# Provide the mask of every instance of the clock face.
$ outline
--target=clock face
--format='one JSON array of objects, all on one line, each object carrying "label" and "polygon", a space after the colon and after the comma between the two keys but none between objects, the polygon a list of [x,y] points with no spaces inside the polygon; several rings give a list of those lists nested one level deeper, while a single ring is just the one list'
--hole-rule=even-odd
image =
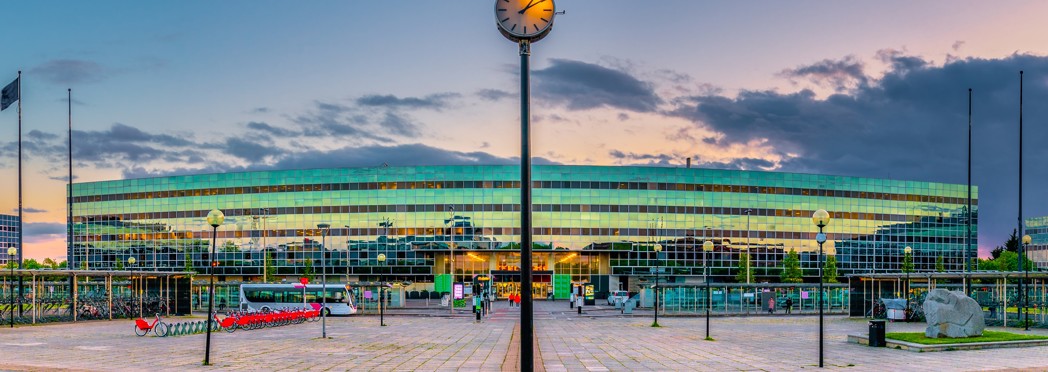
[{"label": "clock face", "polygon": [[542,35],[550,29],[555,15],[554,0],[495,0],[495,14],[497,23],[504,32],[511,36],[523,39],[533,38]]}]

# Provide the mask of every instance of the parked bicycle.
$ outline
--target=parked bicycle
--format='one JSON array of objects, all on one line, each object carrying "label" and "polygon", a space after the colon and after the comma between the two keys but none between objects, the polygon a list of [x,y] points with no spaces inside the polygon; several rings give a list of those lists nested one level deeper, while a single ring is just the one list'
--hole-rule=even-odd
[{"label": "parked bicycle", "polygon": [[148,322],[141,318],[135,319],[135,334],[139,336],[144,336],[151,331],[153,331],[157,337],[165,337],[169,330],[170,326],[162,321],[159,313],[157,313],[153,322]]}]

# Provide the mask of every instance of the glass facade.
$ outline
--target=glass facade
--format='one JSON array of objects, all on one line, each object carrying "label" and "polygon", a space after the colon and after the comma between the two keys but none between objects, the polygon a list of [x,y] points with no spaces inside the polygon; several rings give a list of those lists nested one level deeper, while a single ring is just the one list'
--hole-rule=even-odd
[{"label": "glass facade", "polygon": [[[19,218],[15,215],[10,215],[0,214],[0,264],[7,264],[12,258],[8,256],[7,252],[9,247],[15,247],[20,249],[18,244],[19,228]],[[16,262],[18,257],[13,257]]]},{"label": "glass facade", "polygon": [[[162,270],[207,269],[212,230],[204,219],[210,208],[222,209],[227,219],[217,232],[217,274],[252,281],[265,272],[282,276],[296,276],[321,270],[362,280],[381,278],[420,282],[440,281],[453,273],[454,281],[468,281],[474,274],[491,274],[498,283],[510,283],[519,266],[519,166],[424,166],[273,171],[193,175],[73,184],[74,246],[69,253],[71,268],[115,269],[130,255],[135,255],[140,268]],[[655,243],[664,248],[659,260],[671,281],[686,282],[701,277],[707,264],[716,280],[734,280],[742,253],[750,253],[753,281],[777,281],[786,251],[797,250],[806,274],[815,279],[818,259],[815,228],[810,218],[814,210],[826,209],[833,219],[826,229],[829,239],[824,250],[836,256],[840,274],[899,271],[903,247],[912,246],[917,270],[933,270],[938,257],[943,257],[947,270],[962,270],[967,220],[978,215],[967,211],[966,185],[807,174],[682,168],[593,166],[535,166],[533,176],[534,267],[537,291],[550,290],[540,283],[593,281],[596,276],[612,277],[612,286],[650,275],[656,263]],[[715,242],[715,250],[705,255],[700,246],[707,238]],[[976,257],[975,227],[967,257]],[[330,223],[329,233],[316,228],[317,223]],[[382,265],[375,259],[380,252],[388,258]],[[321,246],[327,248],[321,261]]]},{"label": "glass facade", "polygon": [[1028,251],[1028,256],[1037,268],[1044,269],[1048,268],[1048,216],[1035,217],[1024,219],[1025,227],[1025,234],[1031,236],[1031,244],[1027,247]]}]

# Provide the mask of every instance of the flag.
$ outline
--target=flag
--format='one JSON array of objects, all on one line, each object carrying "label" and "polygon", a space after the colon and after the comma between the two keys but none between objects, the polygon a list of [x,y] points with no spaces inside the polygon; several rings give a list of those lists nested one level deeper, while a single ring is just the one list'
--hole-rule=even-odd
[{"label": "flag", "polygon": [[10,105],[19,99],[19,91],[18,87],[19,83],[19,78],[16,78],[15,80],[3,88],[2,93],[0,96],[0,111],[7,109]]}]

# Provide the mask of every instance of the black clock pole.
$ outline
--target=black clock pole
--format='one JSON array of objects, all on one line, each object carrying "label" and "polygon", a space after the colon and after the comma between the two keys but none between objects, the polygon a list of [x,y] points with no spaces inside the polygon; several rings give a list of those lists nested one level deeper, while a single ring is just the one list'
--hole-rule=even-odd
[{"label": "black clock pole", "polygon": [[519,52],[521,60],[521,192],[521,319],[520,361],[521,371],[534,371],[533,341],[532,260],[531,180],[530,135],[530,87],[529,76],[530,40],[522,39],[519,43]]}]

